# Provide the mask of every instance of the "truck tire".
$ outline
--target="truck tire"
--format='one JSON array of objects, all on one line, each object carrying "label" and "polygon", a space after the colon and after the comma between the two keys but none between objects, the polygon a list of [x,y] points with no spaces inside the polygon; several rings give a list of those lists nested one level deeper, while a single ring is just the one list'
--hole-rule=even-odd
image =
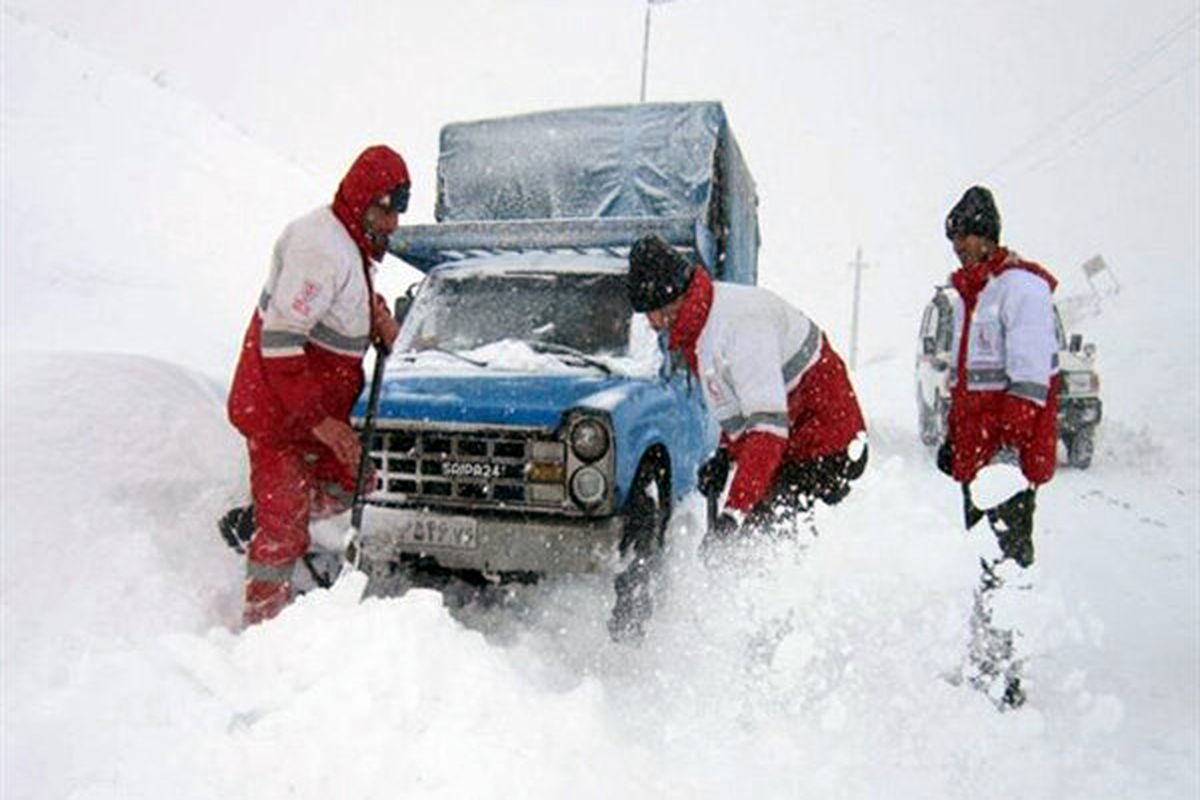
[{"label": "truck tire", "polygon": [[1094,426],[1088,426],[1079,429],[1072,433],[1064,436],[1066,446],[1069,466],[1084,470],[1090,466],[1094,452]]},{"label": "truck tire", "polygon": [[637,642],[644,636],[644,625],[653,612],[652,581],[661,560],[665,532],[671,509],[669,468],[663,455],[652,451],[642,460],[632,485],[625,515],[625,532],[621,547],[622,556],[629,559],[628,566],[613,579],[616,599],[608,624],[610,635],[614,641]]}]

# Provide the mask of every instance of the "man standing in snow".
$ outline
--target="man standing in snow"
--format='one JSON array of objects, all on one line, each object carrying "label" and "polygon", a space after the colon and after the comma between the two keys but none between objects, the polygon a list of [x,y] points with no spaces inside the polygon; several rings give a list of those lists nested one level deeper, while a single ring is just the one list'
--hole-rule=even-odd
[{"label": "man standing in snow", "polygon": [[[992,561],[982,560],[981,584],[975,596],[964,676],[970,685],[986,693],[1000,709],[1019,707],[1025,701],[1022,660],[1015,655],[1015,631],[996,624],[990,598],[1012,578],[1007,573],[1030,566],[1035,558],[1032,537],[1036,487],[1052,478],[1056,458],[1058,377],[1056,371],[1057,350],[1052,295],[1057,282],[1049,272],[999,245],[1000,217],[990,190],[977,185],[967,190],[945,219],[945,232],[962,266],[949,277],[957,292],[953,351],[956,355],[947,438],[938,452],[938,466],[962,485],[965,523],[968,530],[986,516],[996,537],[1002,556]],[[984,480],[984,469],[994,474],[1005,470],[1015,480],[1012,486]],[[1016,459],[1021,471],[1002,463]]]},{"label": "man standing in snow", "polygon": [[[969,529],[986,516],[996,535],[1003,557],[1027,568],[1034,560],[1032,533],[1036,487],[1053,477],[1056,456],[1058,378],[1056,374],[1057,349],[1052,294],[1058,282],[1046,269],[999,245],[1000,217],[990,190],[976,185],[967,190],[945,219],[945,232],[962,266],[949,277],[960,298],[955,307],[953,350],[956,356],[947,439],[939,451],[939,466],[963,486],[965,523]],[[1006,453],[1015,456],[1028,485],[988,509],[977,508],[970,488],[981,469]]]},{"label": "man standing in snow", "polygon": [[228,399],[228,418],[247,439],[253,509],[235,509],[221,524],[228,539],[232,528],[253,526],[248,551],[243,620],[247,626],[275,617],[292,599],[291,575],[296,562],[308,551],[309,521],[347,510],[354,490],[362,445],[349,423],[349,414],[364,385],[363,358],[372,341],[389,350],[399,329],[385,301],[373,291],[373,271],[408,204],[410,177],[402,157],[386,146],[371,146],[358,156],[339,186],[331,204],[317,208],[288,225],[276,243],[267,280],[247,330]]},{"label": "man standing in snow", "polygon": [[669,332],[669,349],[683,355],[691,371],[700,377],[707,406],[721,427],[721,447],[700,472],[700,486],[714,508],[715,519],[703,546],[750,529],[762,529],[808,510],[818,499],[832,506],[849,492],[849,484],[863,473],[867,459],[865,423],[844,365],[819,328],[808,317],[766,289],[712,281],[702,267],[694,265],[656,234],[636,240],[630,252],[629,294],[634,311],[645,312],[654,330]]}]

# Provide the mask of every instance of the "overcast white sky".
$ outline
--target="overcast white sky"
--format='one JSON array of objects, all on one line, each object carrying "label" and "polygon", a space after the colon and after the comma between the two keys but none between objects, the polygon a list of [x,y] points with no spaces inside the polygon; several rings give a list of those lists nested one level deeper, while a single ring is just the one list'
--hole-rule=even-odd
[{"label": "overcast white sky", "polygon": [[[1013,244],[1065,272],[1097,252],[1133,275],[1147,259],[1195,266],[1197,259],[1197,3],[1193,0],[1019,0],[1010,3],[864,0],[775,1],[679,0],[653,7],[648,98],[667,100],[723,100],[763,195],[764,257],[774,270],[794,262],[840,269],[861,243],[868,257],[898,271],[941,270],[924,262],[949,256],[938,239],[941,216],[968,183],[981,180],[994,185]],[[355,152],[368,141],[385,140],[405,153],[416,176],[412,217],[430,217],[438,129],[444,122],[553,107],[637,100],[645,4],[637,0],[455,0],[451,2],[222,0],[200,4],[165,4],[151,0],[15,0],[5,6],[67,31],[86,44],[134,63],[166,85],[200,101],[267,146],[295,160],[325,183],[336,179]],[[1089,242],[1061,233],[1092,229]],[[896,241],[911,241],[911,251],[893,252]]]},{"label": "overcast white sky", "polygon": [[[1198,7],[1195,0],[1019,0],[1010,3],[865,0],[772,1],[677,0],[653,6],[648,91],[650,100],[722,100],[760,191],[763,243],[759,280],[808,310],[845,350],[848,345],[852,278],[847,265],[861,245],[865,261],[860,346],[866,360],[906,355],[910,344],[895,342],[895,329],[911,330],[933,286],[954,263],[940,230],[944,214],[969,184],[982,180],[998,194],[1007,243],[1051,268],[1061,280],[1060,296],[1087,290],[1078,265],[1101,253],[1123,283],[1156,280],[1181,312],[1195,304],[1200,246],[1198,192]],[[308,194],[276,198],[283,212],[247,234],[261,240],[262,260],[287,217],[326,200],[353,156],[367,143],[385,141],[403,152],[416,179],[409,221],[432,220],[438,131],[445,122],[559,107],[635,101],[638,97],[646,4],[639,0],[455,0],[448,2],[270,0],[167,4],[152,0],[10,0],[5,13],[47,27],[201,105],[270,152],[289,160],[312,178]],[[1195,360],[1196,315],[1163,309],[1175,327],[1155,334],[1183,340]],[[411,276],[392,262],[380,285],[398,291]],[[186,190],[166,202],[187,204]],[[231,206],[261,202],[233,196]]]}]

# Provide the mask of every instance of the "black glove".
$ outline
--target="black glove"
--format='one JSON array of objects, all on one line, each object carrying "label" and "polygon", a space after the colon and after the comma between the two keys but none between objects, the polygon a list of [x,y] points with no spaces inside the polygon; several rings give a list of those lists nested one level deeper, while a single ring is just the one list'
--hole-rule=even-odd
[{"label": "black glove", "polygon": [[953,476],[953,450],[948,436],[938,448],[936,455],[936,463],[939,470],[948,476]]},{"label": "black glove", "polygon": [[218,522],[218,529],[225,543],[236,552],[241,554],[246,552],[256,527],[256,522],[252,505],[244,507],[236,507],[229,510]]},{"label": "black glove", "polygon": [[707,497],[715,497],[724,489],[732,463],[732,459],[728,450],[722,447],[699,468],[697,475],[697,487],[701,493]]}]

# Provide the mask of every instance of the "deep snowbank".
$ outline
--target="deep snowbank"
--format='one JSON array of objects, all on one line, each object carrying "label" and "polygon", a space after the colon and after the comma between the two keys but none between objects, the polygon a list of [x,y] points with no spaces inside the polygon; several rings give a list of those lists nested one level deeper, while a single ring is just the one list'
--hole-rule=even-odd
[{"label": "deep snowbank", "polygon": [[15,698],[28,698],[28,684],[52,685],[89,650],[140,644],[166,631],[201,630],[218,621],[232,622],[239,599],[228,595],[237,568],[225,562],[223,548],[211,533],[214,515],[228,504],[244,472],[241,442],[225,421],[223,399],[214,385],[186,370],[144,357],[95,354],[23,354],[5,353],[3,441],[4,491],[4,639],[6,681]]},{"label": "deep snowbank", "polygon": [[[5,553],[6,791],[32,797],[266,797],[389,796],[401,786],[430,798],[496,792],[503,796],[653,796],[685,789],[699,797],[727,797],[748,790],[769,796],[906,797],[1166,797],[1186,782],[1187,709],[1145,700],[1136,671],[1161,669],[1171,630],[1119,630],[1122,614],[1163,612],[1185,625],[1196,613],[1160,606],[1187,598],[1189,573],[1178,538],[1188,503],[1159,510],[1159,551],[1146,556],[1177,559],[1161,597],[1136,599],[1140,578],[1109,573],[1102,588],[1070,573],[1113,509],[1101,501],[1084,516],[1066,508],[1087,477],[1070,473],[1048,498],[1036,586],[1012,613],[1025,632],[1033,700],[1018,714],[999,715],[982,696],[942,680],[961,660],[977,553],[988,551],[986,538],[956,532],[951,488],[912,459],[882,450],[861,485],[842,507],[818,513],[819,538],[752,549],[742,565],[712,574],[696,561],[699,502],[681,508],[673,520],[668,589],[644,647],[634,651],[608,642],[602,625],[612,594],[599,579],[553,581],[516,591],[498,606],[471,605],[451,615],[429,591],[359,604],[354,584],[309,594],[273,624],[233,634],[241,566],[212,533],[212,519],[241,486],[239,443],[224,423],[220,398],[204,380],[169,364],[135,357],[61,356],[13,358],[5,398]],[[1117,684],[1100,672],[1114,647],[1130,667]],[[1177,688],[1196,668],[1184,658],[1158,676]],[[1167,774],[1147,773],[1143,748],[1169,767]],[[1125,608],[1090,609],[1097,591]]]}]

